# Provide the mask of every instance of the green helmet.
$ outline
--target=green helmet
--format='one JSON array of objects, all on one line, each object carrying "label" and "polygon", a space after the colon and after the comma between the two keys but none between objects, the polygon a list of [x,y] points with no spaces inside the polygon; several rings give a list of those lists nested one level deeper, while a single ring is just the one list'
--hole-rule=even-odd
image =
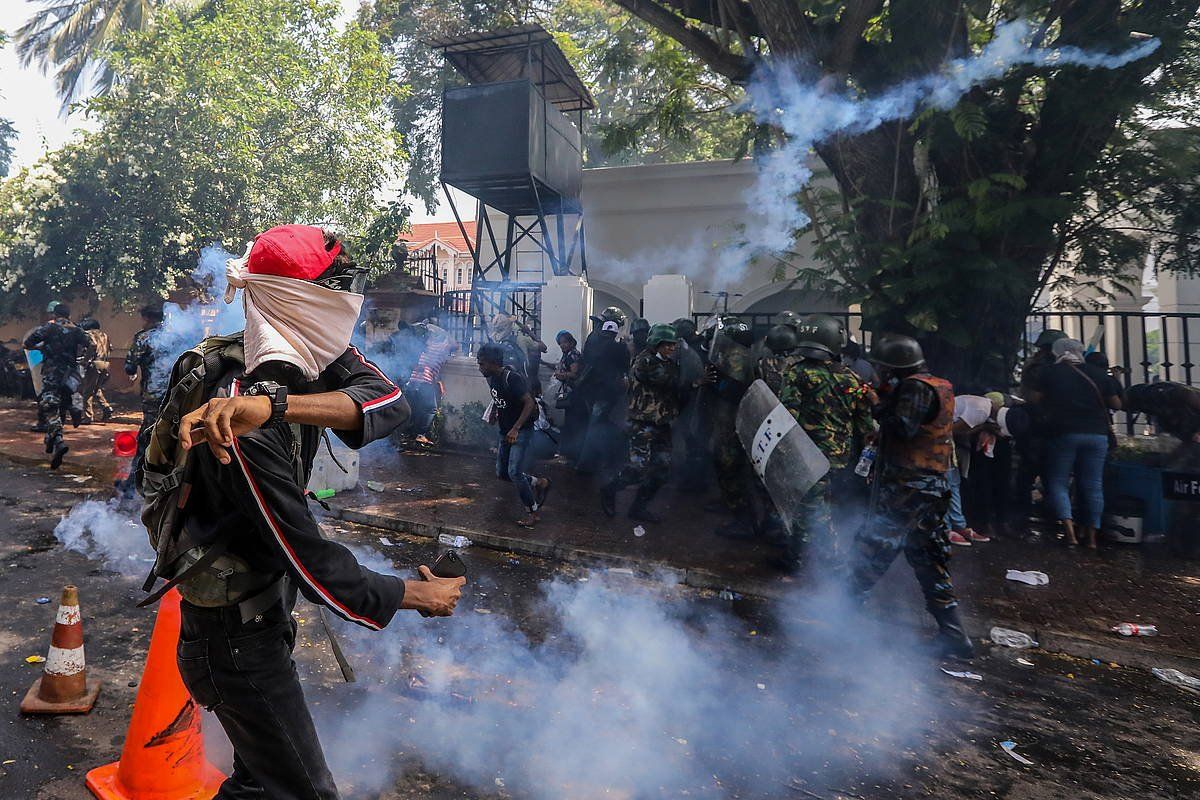
[{"label": "green helmet", "polygon": [[685,317],[674,320],[672,326],[681,338],[687,339],[695,335],[697,331],[696,325],[693,319]]},{"label": "green helmet", "polygon": [[1047,328],[1040,333],[1035,342],[1035,347],[1051,347],[1057,341],[1061,339],[1067,338],[1067,334],[1061,330]]},{"label": "green helmet", "polygon": [[665,324],[657,324],[649,329],[647,340],[648,347],[656,347],[660,344],[665,343],[674,343],[678,341],[678,334],[673,326]]},{"label": "green helmet", "polygon": [[651,326],[648,320],[639,317],[634,319],[630,325],[629,331],[631,335],[641,332],[645,332],[650,330]]},{"label": "green helmet", "polygon": [[765,346],[773,353],[777,355],[784,354],[796,349],[799,343],[796,331],[791,325],[785,323],[773,326],[765,337]]},{"label": "green helmet", "polygon": [[721,321],[721,332],[735,342],[744,346],[748,347],[753,344],[753,333],[751,327],[744,321],[738,317],[734,316],[724,316]]},{"label": "green helmet", "polygon": [[797,327],[798,347],[806,357],[822,360],[829,360],[840,352],[845,343],[845,327],[843,321],[828,315],[816,314],[803,318]]},{"label": "green helmet", "polygon": [[45,310],[46,313],[55,313],[57,308],[63,301],[56,299],[50,301],[47,306]]},{"label": "green helmet", "polygon": [[789,310],[785,310],[776,315],[776,320],[779,325],[785,325],[794,328],[799,326],[801,319],[796,312]]},{"label": "green helmet", "polygon": [[602,311],[600,316],[602,321],[615,321],[619,326],[624,326],[627,320],[627,315],[619,308],[615,306],[611,306],[606,308]]},{"label": "green helmet", "polygon": [[883,334],[873,344],[867,360],[878,365],[894,369],[907,369],[923,367],[925,361],[921,345],[913,338],[905,335],[893,334]]}]

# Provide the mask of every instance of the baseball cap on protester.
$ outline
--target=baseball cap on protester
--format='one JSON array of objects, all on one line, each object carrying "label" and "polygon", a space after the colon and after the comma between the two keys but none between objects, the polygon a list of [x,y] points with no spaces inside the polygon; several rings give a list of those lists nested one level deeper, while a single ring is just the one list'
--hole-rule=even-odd
[{"label": "baseball cap on protester", "polygon": [[246,315],[245,347],[247,372],[251,372],[264,362],[276,360],[293,364],[301,369],[307,379],[313,380],[347,348],[363,302],[363,295],[352,285],[359,282],[352,277],[366,274],[356,269],[345,270],[345,274],[327,275],[343,248],[339,241],[326,250],[325,233],[321,228],[301,225],[285,225],[270,229],[256,237],[241,258],[226,261],[227,288],[224,299],[231,304],[238,288],[242,288]]},{"label": "baseball cap on protester", "polygon": [[604,331],[616,333],[619,332],[619,326],[617,322],[609,320],[611,321],[605,321],[602,326],[602,330]]}]

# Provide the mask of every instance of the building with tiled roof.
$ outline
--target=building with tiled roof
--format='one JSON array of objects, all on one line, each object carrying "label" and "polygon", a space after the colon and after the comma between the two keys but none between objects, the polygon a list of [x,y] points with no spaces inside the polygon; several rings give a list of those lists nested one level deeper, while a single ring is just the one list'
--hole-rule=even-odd
[{"label": "building with tiled roof", "polygon": [[473,259],[470,250],[475,245],[476,221],[465,221],[464,226],[469,242],[456,222],[413,223],[411,232],[403,234],[398,238],[407,242],[410,253],[434,252],[437,272],[445,283],[445,291],[463,290],[471,288]]}]

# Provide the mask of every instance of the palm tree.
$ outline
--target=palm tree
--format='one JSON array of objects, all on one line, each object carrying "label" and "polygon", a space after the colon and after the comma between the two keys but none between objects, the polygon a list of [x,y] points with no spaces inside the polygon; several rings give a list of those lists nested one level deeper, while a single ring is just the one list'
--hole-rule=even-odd
[{"label": "palm tree", "polygon": [[17,51],[24,66],[37,61],[44,72],[55,66],[57,88],[64,110],[87,89],[87,75],[92,72],[97,93],[104,93],[112,86],[113,75],[105,60],[105,52],[119,35],[128,31],[143,30],[149,26],[154,11],[164,0],[28,0],[40,7],[16,33]]}]

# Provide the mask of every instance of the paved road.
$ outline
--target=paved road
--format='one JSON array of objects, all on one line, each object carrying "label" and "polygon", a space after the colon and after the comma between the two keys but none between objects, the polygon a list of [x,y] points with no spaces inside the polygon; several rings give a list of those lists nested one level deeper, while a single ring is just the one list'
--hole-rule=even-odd
[{"label": "paved road", "polygon": [[[969,666],[983,681],[950,678],[919,650],[920,641],[911,629],[847,617],[832,593],[770,604],[644,582],[621,573],[587,573],[505,553],[468,549],[471,591],[453,620],[427,620],[405,613],[383,634],[341,629],[361,680],[343,685],[310,606],[301,604],[298,662],[345,798],[658,798],[959,798],[1179,798],[1200,793],[1200,701],[1137,670],[1030,652],[1031,668],[1019,665],[1012,651],[992,652]],[[0,687],[9,703],[9,724],[0,727],[0,797],[81,800],[83,772],[118,755],[153,617],[134,608],[140,563],[137,529],[109,519],[110,551],[86,556],[64,549],[52,532],[61,515],[89,495],[104,496],[102,487],[79,478],[0,463],[0,597],[8,612],[0,623]],[[84,718],[20,719],[15,707],[37,671],[23,660],[45,650],[55,607],[35,604],[70,581],[80,586],[90,669],[106,683],[97,710]],[[328,530],[377,564],[403,574],[414,561],[434,558],[431,543],[333,521]],[[1011,739],[1035,765],[1023,767],[1003,752],[997,742]],[[209,752],[218,764],[229,758],[215,734]]]}]

